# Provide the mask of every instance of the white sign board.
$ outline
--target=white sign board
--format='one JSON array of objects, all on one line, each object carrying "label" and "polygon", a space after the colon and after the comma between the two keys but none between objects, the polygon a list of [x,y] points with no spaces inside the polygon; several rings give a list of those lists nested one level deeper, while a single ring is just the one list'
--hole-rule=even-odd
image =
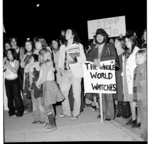
[{"label": "white sign board", "polygon": [[122,33],[124,36],[126,32],[126,29],[125,16],[119,16],[121,17],[116,17],[101,19],[94,20],[88,21],[88,39],[93,39],[94,34],[95,36],[96,31],[98,28],[102,28],[108,33],[109,37],[116,37],[120,35]]},{"label": "white sign board", "polygon": [[95,66],[93,62],[86,61],[83,65],[84,81],[84,87],[85,93],[105,93],[112,94],[116,93],[116,86],[115,69],[115,60],[108,60],[110,61],[106,61],[100,62],[100,68]]}]

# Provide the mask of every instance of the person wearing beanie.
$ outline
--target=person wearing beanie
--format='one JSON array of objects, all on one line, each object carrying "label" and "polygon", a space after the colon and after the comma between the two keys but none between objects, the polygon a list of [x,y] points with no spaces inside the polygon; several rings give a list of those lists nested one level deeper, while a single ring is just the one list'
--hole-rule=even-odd
[{"label": "person wearing beanie", "polygon": [[[119,69],[119,65],[120,67],[118,56],[116,52],[115,47],[113,43],[108,43],[108,35],[104,29],[100,28],[98,29],[97,29],[95,37],[96,44],[95,44],[91,46],[91,50],[87,57],[87,61],[92,61],[97,66],[99,66],[99,61],[115,60],[116,66],[116,70]],[[103,106],[104,120],[109,120],[107,121],[113,120],[115,116],[114,112],[114,108],[113,95],[111,94],[102,94]],[[98,97],[99,94],[97,93],[98,94],[93,94],[93,97],[96,96]],[[100,117],[99,115],[98,117]]]}]

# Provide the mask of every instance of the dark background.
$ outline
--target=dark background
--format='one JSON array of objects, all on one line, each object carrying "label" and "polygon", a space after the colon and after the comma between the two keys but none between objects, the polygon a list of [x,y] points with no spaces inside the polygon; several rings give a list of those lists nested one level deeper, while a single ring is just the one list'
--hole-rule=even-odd
[{"label": "dark background", "polygon": [[[97,19],[106,18],[125,15],[126,19],[126,30],[134,28],[138,30],[137,34],[140,38],[142,31],[146,28],[147,20],[147,0],[83,0],[25,0],[3,0],[3,21],[5,28],[7,34],[4,34],[4,38],[14,35],[18,38],[19,45],[23,45],[26,38],[29,37],[32,39],[37,35],[40,35],[46,39],[48,43],[54,38],[58,38],[60,34],[60,30],[71,26],[71,27],[75,28],[83,44],[87,43],[88,38],[87,25],[87,21]],[[36,7],[39,2],[40,6]]]}]

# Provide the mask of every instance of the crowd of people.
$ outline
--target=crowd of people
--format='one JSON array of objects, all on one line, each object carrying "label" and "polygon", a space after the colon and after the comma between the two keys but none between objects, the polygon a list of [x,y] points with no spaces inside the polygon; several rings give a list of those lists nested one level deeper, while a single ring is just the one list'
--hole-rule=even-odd
[{"label": "crowd of people", "polygon": [[[87,47],[82,45],[76,31],[70,27],[64,31],[61,31],[61,36],[57,39],[53,39],[49,45],[43,37],[38,36],[31,40],[26,40],[23,48],[18,46],[16,37],[11,37],[4,41],[4,55],[3,59],[4,69],[4,79],[6,94],[8,101],[8,113],[10,117],[20,117],[26,113],[33,112],[34,119],[32,124],[42,124],[46,126],[46,131],[51,131],[57,129],[56,119],[58,118],[55,107],[57,102],[62,103],[62,112],[59,117],[71,117],[71,120],[77,120],[83,110],[83,102],[87,106],[91,106],[94,111],[99,110],[100,107],[98,94],[88,93],[83,99],[84,85],[83,81],[84,77],[83,72],[83,64],[87,61],[92,61],[97,67],[101,67],[99,61],[115,60],[116,85],[117,89],[116,94],[102,94],[104,120],[109,121],[115,119],[115,117],[119,117],[128,118],[129,120],[125,125],[130,125],[134,128],[141,128],[141,137],[147,142],[147,65],[147,47],[146,30],[144,30],[141,39],[138,38],[135,31],[127,31],[124,37],[121,33],[118,37],[109,39],[109,36],[105,30],[101,28],[97,29],[96,33],[92,40]],[[73,104],[70,104],[70,97],[73,97]],[[75,68],[71,68],[73,64]],[[99,115],[98,118],[102,116]]]}]

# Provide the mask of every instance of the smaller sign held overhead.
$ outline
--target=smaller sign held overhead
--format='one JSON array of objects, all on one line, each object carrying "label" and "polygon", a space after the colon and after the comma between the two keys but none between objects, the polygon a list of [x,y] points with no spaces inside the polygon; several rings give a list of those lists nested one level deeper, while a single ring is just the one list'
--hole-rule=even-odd
[{"label": "smaller sign held overhead", "polygon": [[125,35],[126,31],[126,29],[125,16],[121,16],[119,17],[115,17],[102,19],[92,20],[87,22],[88,24],[88,39],[93,39],[94,34],[95,36],[96,31],[98,28],[102,28],[108,33],[109,37],[116,37],[120,35],[121,34]]}]

